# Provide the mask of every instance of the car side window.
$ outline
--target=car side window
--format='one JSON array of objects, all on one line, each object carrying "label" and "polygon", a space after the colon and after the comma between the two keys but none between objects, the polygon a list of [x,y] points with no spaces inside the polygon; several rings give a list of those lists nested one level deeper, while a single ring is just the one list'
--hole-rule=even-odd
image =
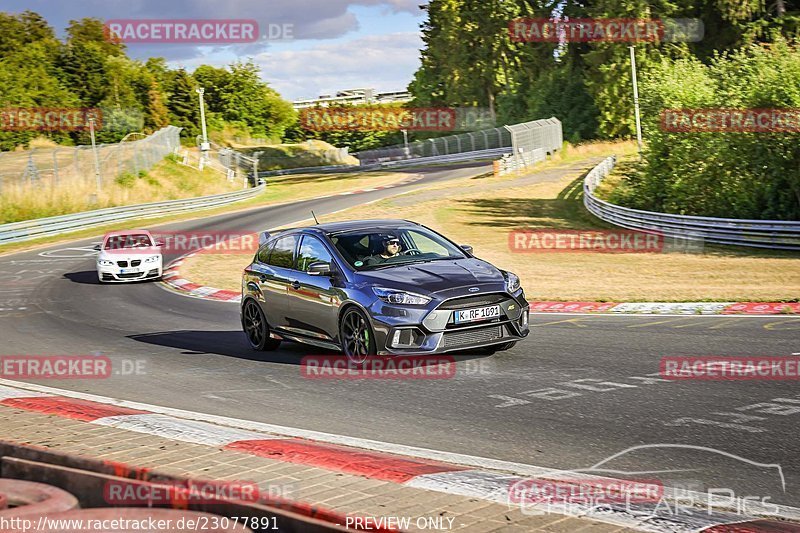
[{"label": "car side window", "polygon": [[259,249],[256,255],[256,260],[263,264],[268,264],[269,254],[275,242],[268,242]]},{"label": "car side window", "polygon": [[303,272],[307,272],[309,264],[319,261],[323,261],[330,264],[332,261],[332,257],[321,241],[316,237],[304,235],[298,255],[297,268]]},{"label": "car side window", "polygon": [[278,239],[269,256],[268,264],[274,266],[282,268],[292,269],[294,264],[294,253],[298,237],[295,235],[290,235]]}]

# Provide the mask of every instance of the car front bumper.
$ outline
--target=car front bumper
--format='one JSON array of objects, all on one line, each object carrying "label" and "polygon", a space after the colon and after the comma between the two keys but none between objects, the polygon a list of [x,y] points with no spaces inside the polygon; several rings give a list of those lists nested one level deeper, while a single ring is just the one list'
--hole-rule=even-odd
[{"label": "car front bumper", "polygon": [[[376,348],[379,355],[414,355],[462,352],[521,340],[529,334],[529,305],[521,291],[514,295],[503,293],[495,293],[472,297],[460,297],[438,302],[432,307],[421,308],[388,304],[379,299],[369,309],[376,340]],[[458,325],[453,322],[453,311],[479,306],[470,303],[479,299],[489,305],[499,305],[501,309],[500,317]]]},{"label": "car front bumper", "polygon": [[[123,269],[117,266],[98,266],[98,279],[103,282],[128,282],[157,279],[162,276],[162,264],[159,262],[151,264],[143,264],[138,267],[132,267]],[[135,268],[136,272],[129,272]],[[126,271],[124,274],[122,270]]]}]

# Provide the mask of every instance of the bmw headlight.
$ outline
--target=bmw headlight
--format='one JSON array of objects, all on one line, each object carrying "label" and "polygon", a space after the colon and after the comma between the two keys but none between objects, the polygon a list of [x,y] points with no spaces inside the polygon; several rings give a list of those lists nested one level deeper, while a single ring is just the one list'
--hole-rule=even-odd
[{"label": "bmw headlight", "polygon": [[113,266],[114,264],[114,262],[110,260],[104,260],[98,259],[98,264],[102,266]]},{"label": "bmw headlight", "polygon": [[157,262],[160,258],[160,256],[153,256],[146,258],[144,262],[147,263],[152,263]]},{"label": "bmw headlight", "polygon": [[380,287],[373,287],[372,290],[380,299],[388,303],[406,305],[424,305],[430,302],[431,298],[416,293]]},{"label": "bmw headlight", "polygon": [[519,277],[515,274],[511,272],[504,272],[505,281],[506,287],[506,291],[512,294],[520,289],[520,282]]}]

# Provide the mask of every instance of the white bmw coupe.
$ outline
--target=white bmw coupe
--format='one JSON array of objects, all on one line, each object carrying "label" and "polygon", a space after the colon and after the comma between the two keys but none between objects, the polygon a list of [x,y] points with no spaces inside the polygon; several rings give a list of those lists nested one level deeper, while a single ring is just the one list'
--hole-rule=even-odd
[{"label": "white bmw coupe", "polygon": [[104,237],[102,244],[95,247],[99,252],[97,259],[97,269],[99,282],[122,282],[160,279],[162,275],[163,262],[161,243],[156,241],[148,230],[127,230],[107,233]]}]

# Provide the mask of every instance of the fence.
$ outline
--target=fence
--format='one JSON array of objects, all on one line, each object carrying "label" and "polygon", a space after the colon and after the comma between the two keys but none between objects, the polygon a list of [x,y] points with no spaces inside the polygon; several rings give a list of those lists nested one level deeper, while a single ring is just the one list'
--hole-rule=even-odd
[{"label": "fence", "polygon": [[542,147],[549,154],[561,148],[563,141],[561,122],[553,118],[509,126],[413,142],[407,145],[397,145],[380,149],[364,151],[354,154],[363,164],[378,163],[399,160],[492,150],[507,151],[517,155]]},{"label": "fence", "polygon": [[[250,157],[230,148],[224,147],[211,143],[212,149],[216,151],[216,161],[225,168],[234,172],[234,179],[240,180],[246,185],[248,180],[254,176],[258,176],[258,158]],[[252,185],[256,185],[255,180]]]},{"label": "fence", "polygon": [[[128,173],[136,175],[151,168],[179,146],[179,135],[181,128],[168,126],[144,138],[113,144],[99,144],[95,154],[91,146],[63,147],[30,150],[21,152],[0,152],[0,192],[9,187],[44,188],[72,187],[87,184],[100,188],[124,173]],[[99,166],[99,177],[95,172]],[[137,134],[128,134],[132,137]]]},{"label": "fence", "polygon": [[241,181],[244,187],[248,186],[249,176],[258,171],[258,163],[256,159],[248,157],[233,149],[219,146],[213,142],[209,144],[211,148],[206,154],[199,150],[182,149],[178,153],[180,163],[200,170],[208,168],[220,173],[230,182]]},{"label": "fence", "polygon": [[537,148],[523,153],[519,155],[514,155],[513,153],[505,154],[494,164],[494,173],[499,176],[523,170],[537,163],[546,159],[546,151],[542,148]]},{"label": "fence", "polygon": [[264,191],[265,185],[221,194],[187,199],[166,201],[103,209],[0,225],[0,244],[19,242],[41,237],[52,236],[110,223],[133,219],[164,216],[163,215],[216,207],[251,198]]},{"label": "fence", "polygon": [[676,215],[632,209],[609,203],[596,197],[594,191],[604,177],[610,173],[616,162],[616,158],[612,156],[603,161],[588,173],[584,181],[584,206],[593,214],[602,220],[624,228],[661,233],[666,236],[679,237],[712,243],[773,249],[800,250],[800,222],[792,221],[752,220]]}]

